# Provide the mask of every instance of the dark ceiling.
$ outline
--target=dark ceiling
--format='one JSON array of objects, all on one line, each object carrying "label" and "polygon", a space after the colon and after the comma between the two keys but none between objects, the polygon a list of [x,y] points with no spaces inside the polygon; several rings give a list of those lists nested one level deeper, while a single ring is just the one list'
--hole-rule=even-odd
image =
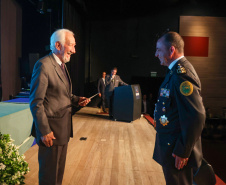
[{"label": "dark ceiling", "polygon": [[150,15],[156,14],[156,12],[163,11],[166,9],[178,7],[183,7],[180,5],[187,6],[200,7],[205,6],[209,6],[212,8],[222,8],[224,4],[225,0],[66,0],[69,1],[73,6],[77,7],[85,13],[90,19],[94,20],[99,19],[103,20],[104,18],[105,20],[112,19],[120,19],[124,18],[141,16]]},{"label": "dark ceiling", "polygon": [[155,14],[156,12],[161,11],[165,9],[176,7],[181,7],[181,5],[190,6],[188,5],[197,6],[202,6],[206,4],[210,5],[214,8],[219,7],[219,8],[223,6],[225,0],[157,0],[153,1],[149,0],[16,0],[23,4],[28,3],[37,9],[43,8],[43,14],[50,9],[57,11],[61,11],[62,5],[62,1],[67,1],[71,3],[75,8],[79,12],[85,16],[89,19],[94,20],[102,20],[117,19],[121,19],[131,17],[149,15]]},{"label": "dark ceiling", "polygon": [[[149,15],[147,14],[152,14],[161,9],[172,6],[176,6],[182,3],[190,2],[191,0],[157,0],[153,1],[149,0],[96,0],[98,1],[92,0],[67,0],[76,7],[79,3],[80,4],[82,8],[89,18],[93,20],[99,19],[103,20],[103,19],[107,20],[108,19],[118,19],[131,17]],[[197,0],[192,0],[192,1],[196,1]]]}]

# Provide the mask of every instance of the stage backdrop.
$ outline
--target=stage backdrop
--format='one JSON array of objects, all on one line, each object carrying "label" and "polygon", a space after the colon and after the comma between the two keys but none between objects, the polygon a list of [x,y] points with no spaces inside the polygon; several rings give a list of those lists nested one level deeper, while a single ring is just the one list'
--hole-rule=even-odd
[{"label": "stage backdrop", "polygon": [[213,112],[214,115],[222,116],[223,112],[222,108],[226,106],[226,87],[225,83],[226,79],[225,73],[226,69],[226,53],[225,55],[226,47],[226,17],[218,17],[196,16],[180,16],[180,34],[184,37],[185,41],[185,55],[189,61],[193,64],[200,78],[202,85],[202,94],[205,106],[210,108]]},{"label": "stage backdrop", "polygon": [[84,96],[85,73],[85,69],[84,56],[85,53],[84,48],[85,39],[84,35],[85,31],[84,26],[84,18],[72,4],[66,0],[62,2],[64,2],[63,21],[63,27],[74,31],[76,42],[76,54],[72,55],[71,60],[71,61],[67,63],[67,65],[70,75],[73,84],[72,89],[73,94],[75,94],[79,96]]}]

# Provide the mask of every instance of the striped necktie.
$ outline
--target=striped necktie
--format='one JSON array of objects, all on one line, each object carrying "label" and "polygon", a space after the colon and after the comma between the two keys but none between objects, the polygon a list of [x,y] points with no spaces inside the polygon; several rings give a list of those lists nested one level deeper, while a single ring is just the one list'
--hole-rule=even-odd
[{"label": "striped necktie", "polygon": [[67,79],[68,83],[70,84],[67,74],[66,75],[65,65],[66,64],[62,63],[61,66],[60,66],[64,74],[66,79]]}]

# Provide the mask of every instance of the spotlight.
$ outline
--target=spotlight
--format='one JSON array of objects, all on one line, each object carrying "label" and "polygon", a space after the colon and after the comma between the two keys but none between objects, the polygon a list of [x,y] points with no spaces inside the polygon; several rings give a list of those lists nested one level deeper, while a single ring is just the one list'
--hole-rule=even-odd
[{"label": "spotlight", "polygon": [[40,14],[44,14],[44,1],[43,0],[39,0],[37,8],[37,10]]}]

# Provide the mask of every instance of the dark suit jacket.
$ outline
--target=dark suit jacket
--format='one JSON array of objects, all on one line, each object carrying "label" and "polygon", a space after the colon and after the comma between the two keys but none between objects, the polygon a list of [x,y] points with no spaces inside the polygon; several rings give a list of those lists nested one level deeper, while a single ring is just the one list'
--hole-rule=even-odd
[{"label": "dark suit jacket", "polygon": [[57,138],[52,142],[56,145],[62,145],[66,144],[73,135],[72,131],[71,108],[72,104],[77,106],[78,104],[79,97],[71,94],[72,89],[71,84],[71,80],[68,72],[66,68],[66,71],[70,84],[68,82],[59,64],[55,60],[52,53],[40,59],[34,66],[31,82],[30,91],[30,109],[33,116],[34,123],[33,121],[32,135],[36,137],[37,143],[39,144],[41,136],[45,135],[53,131],[54,135]]},{"label": "dark suit jacket", "polygon": [[105,89],[105,84],[102,78],[101,77],[98,81],[98,93],[102,93],[100,94],[104,95]]},{"label": "dark suit jacket", "polygon": [[121,76],[115,75],[114,79],[111,79],[111,75],[107,75],[105,79],[106,88],[105,89],[105,93],[106,97],[108,97],[112,95],[115,87],[118,87],[120,85],[128,85],[128,84],[122,81],[120,77]]},{"label": "dark suit jacket", "polygon": [[[156,109],[154,117],[156,121],[156,132],[157,130],[156,139],[154,153],[153,157],[157,162],[163,166],[171,165],[175,165],[175,160],[172,156],[172,153],[183,158],[189,158],[188,163],[191,167],[200,167],[202,159],[201,134],[203,128],[205,123],[205,111],[201,95],[201,84],[198,76],[195,70],[188,60],[184,57],[177,62],[173,67],[171,71],[167,74],[160,88],[159,98],[156,105]],[[169,90],[169,97],[168,97],[161,93],[162,88]],[[160,121],[164,119],[170,122],[164,126]],[[179,69],[181,65],[186,71],[186,73],[181,73]]]}]

